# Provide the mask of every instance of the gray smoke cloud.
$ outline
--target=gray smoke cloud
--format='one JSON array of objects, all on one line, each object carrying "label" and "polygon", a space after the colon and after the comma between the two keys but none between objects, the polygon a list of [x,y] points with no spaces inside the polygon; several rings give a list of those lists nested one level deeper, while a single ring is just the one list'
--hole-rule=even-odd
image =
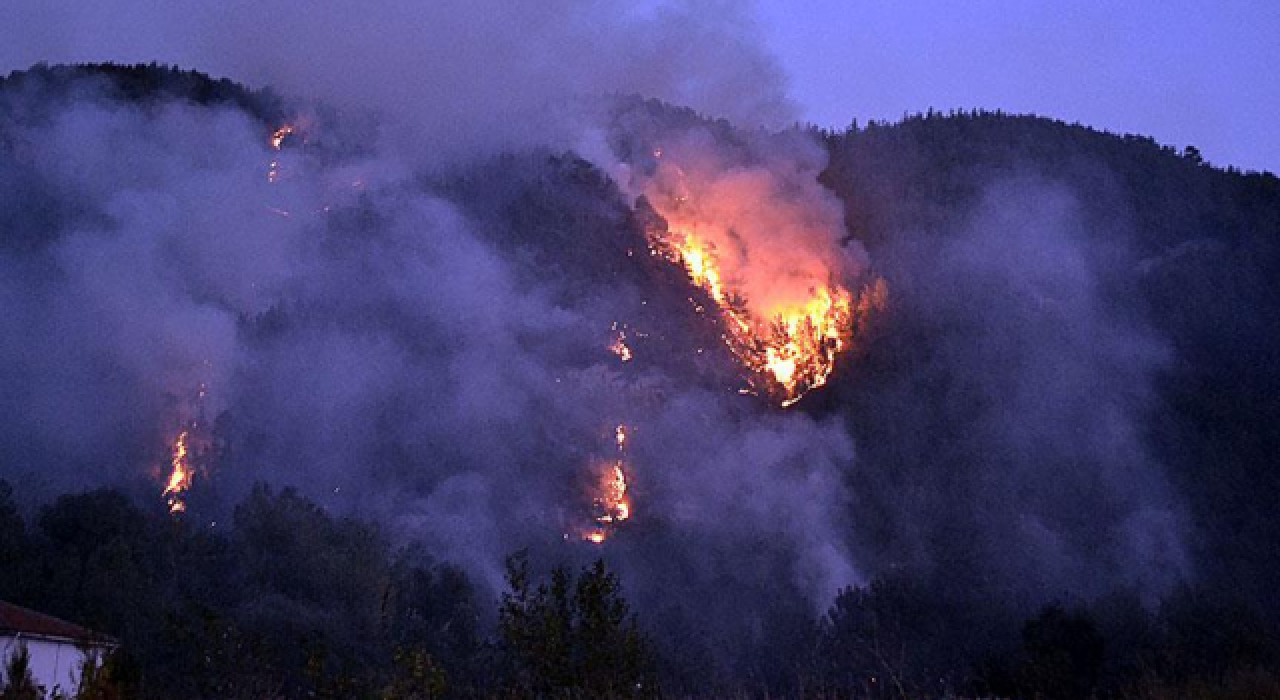
[{"label": "gray smoke cloud", "polygon": [[[501,216],[477,219],[471,213],[504,210],[491,196],[426,187],[402,155],[367,150],[335,161],[321,150],[289,145],[279,154],[269,147],[269,128],[232,109],[163,104],[157,108],[104,101],[88,86],[49,120],[25,116],[5,135],[17,155],[7,179],[45,184],[45,219],[28,212],[29,201],[16,189],[4,200],[5,219],[29,224],[30,246],[5,250],[0,295],[7,307],[0,360],[4,365],[6,475],[42,494],[131,481],[159,505],[170,445],[178,431],[199,418],[194,444],[204,470],[191,494],[191,516],[215,519],[255,480],[295,486],[331,508],[378,518],[404,541],[424,542],[435,555],[462,565],[493,593],[501,589],[503,558],[521,547],[551,548],[549,558],[583,558],[601,551],[580,540],[590,521],[595,464],[611,456],[616,424],[632,431],[627,462],[635,515],[605,551],[621,561],[665,538],[677,542],[664,565],[634,572],[639,597],[661,594],[663,566],[732,567],[736,554],[767,540],[789,583],[820,607],[839,587],[863,581],[843,542],[845,492],[839,475],[853,462],[853,447],[838,425],[776,410],[719,379],[733,372],[726,357],[714,379],[700,379],[682,272],[666,263],[666,291],[608,279],[587,285],[522,259],[521,245],[501,242],[505,236],[538,246],[538,239]],[[617,321],[680,347],[673,358],[660,358],[638,338],[634,366],[607,351]],[[604,240],[626,237],[643,251],[643,233],[626,219],[573,227],[574,234]],[[602,205],[626,213],[630,203],[610,184],[594,200],[579,198],[556,208],[567,216]],[[513,167],[531,179],[546,177],[547,156],[534,156]],[[620,249],[615,260],[589,257],[591,265],[627,264]],[[650,324],[637,312],[658,308]],[[689,596],[711,584],[695,579]],[[645,540],[646,521],[661,534]]]},{"label": "gray smoke cloud", "polygon": [[[876,253],[896,285],[893,312],[902,329],[894,343],[912,371],[870,377],[868,406],[878,431],[861,466],[868,509],[892,519],[888,565],[928,572],[953,586],[993,587],[1029,604],[1059,596],[1097,596],[1122,586],[1153,600],[1190,575],[1185,511],[1143,434],[1156,404],[1155,381],[1170,363],[1171,349],[1116,293],[1133,274],[1135,255],[1125,247],[1121,212],[1107,225],[1091,219],[1070,189],[1041,175],[1000,178],[987,184],[975,208],[948,235],[906,234]],[[884,525],[864,521],[865,532]]]},{"label": "gray smoke cloud", "polygon": [[796,108],[786,95],[784,74],[760,43],[749,3],[730,0],[651,2],[622,5],[604,0],[560,0],[517,4],[500,0],[425,2],[398,0],[361,5],[332,0],[301,4],[284,0],[160,4],[126,0],[90,7],[81,3],[20,0],[5,10],[15,19],[0,54],[0,68],[19,69],[38,61],[166,62],[230,76],[255,86],[269,85],[291,96],[315,98],[345,108],[372,109],[393,122],[386,135],[395,151],[412,153],[419,162],[470,158],[506,147],[575,140],[583,124],[566,109],[570,101],[607,94],[644,94],[728,118],[744,126],[778,125],[795,118]]}]

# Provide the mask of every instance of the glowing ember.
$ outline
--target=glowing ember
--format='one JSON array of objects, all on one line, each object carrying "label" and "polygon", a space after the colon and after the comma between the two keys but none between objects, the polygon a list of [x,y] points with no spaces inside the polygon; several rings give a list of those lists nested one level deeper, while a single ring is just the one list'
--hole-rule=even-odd
[{"label": "glowing ember", "polygon": [[625,331],[619,328],[617,323],[613,323],[613,339],[608,349],[623,362],[628,362],[633,359],[633,355],[632,351],[626,342],[626,335]]},{"label": "glowing ember", "polygon": [[[285,139],[296,131],[292,125],[285,124],[273,132],[270,141],[270,145],[273,151],[279,154],[282,150]],[[269,183],[274,183],[279,180],[281,173],[281,166],[279,156],[277,155],[270,161],[267,176]]]},{"label": "glowing ember", "polygon": [[271,139],[271,146],[273,150],[280,151],[283,145],[284,139],[295,132],[293,125],[285,124],[273,132]]},{"label": "glowing ember", "polygon": [[631,517],[631,505],[628,495],[628,484],[626,474],[625,450],[627,441],[627,427],[620,423],[614,430],[614,439],[618,452],[617,459],[597,463],[594,468],[597,473],[596,482],[593,489],[592,511],[595,524],[582,533],[582,539],[597,544],[604,543],[611,533],[611,529]]},{"label": "glowing ember", "polygon": [[190,431],[184,429],[177,437],[172,445],[171,472],[162,495],[166,498],[169,508],[169,512],[174,514],[186,511],[184,495],[190,487],[193,473],[189,459],[189,445]]},{"label": "glowing ember", "polygon": [[601,524],[607,524],[626,520],[630,514],[630,507],[626,497],[627,487],[626,478],[622,468],[622,462],[618,459],[605,473],[600,485],[601,494],[596,500],[595,504],[602,512],[596,519]]},{"label": "glowing ember", "polygon": [[609,528],[630,518],[631,509],[627,494],[628,486],[625,474],[623,460],[619,459],[611,463],[606,463],[598,467],[600,474],[596,488],[597,494],[592,503],[595,523],[582,537],[591,542],[600,543],[606,540],[610,533]]}]

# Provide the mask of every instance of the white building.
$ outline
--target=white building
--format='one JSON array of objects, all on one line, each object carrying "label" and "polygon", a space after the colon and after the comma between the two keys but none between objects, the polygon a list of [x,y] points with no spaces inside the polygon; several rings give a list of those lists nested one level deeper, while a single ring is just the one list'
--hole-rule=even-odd
[{"label": "white building", "polygon": [[93,654],[98,660],[117,646],[113,640],[74,624],[18,606],[0,601],[0,676],[14,652],[22,645],[29,651],[31,672],[36,684],[42,686],[48,696],[56,690],[66,695],[73,695],[78,687],[80,671],[86,654]]}]

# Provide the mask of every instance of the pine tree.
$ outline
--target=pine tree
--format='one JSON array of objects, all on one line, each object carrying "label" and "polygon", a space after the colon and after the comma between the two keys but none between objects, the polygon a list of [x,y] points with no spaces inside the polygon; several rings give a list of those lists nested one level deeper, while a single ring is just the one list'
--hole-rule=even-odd
[{"label": "pine tree", "polygon": [[522,553],[508,559],[508,592],[504,595],[500,613],[500,629],[509,659],[512,691],[537,697],[554,696],[605,698],[649,697],[658,694],[653,678],[653,658],[648,640],[641,634],[616,576],[607,570],[602,559],[585,568],[575,577],[568,567],[558,567],[550,573],[549,581],[533,589],[526,555]]}]

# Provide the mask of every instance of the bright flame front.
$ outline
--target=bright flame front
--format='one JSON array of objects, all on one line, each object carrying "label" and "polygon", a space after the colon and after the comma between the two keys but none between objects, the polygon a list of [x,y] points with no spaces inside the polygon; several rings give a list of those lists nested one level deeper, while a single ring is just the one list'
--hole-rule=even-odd
[{"label": "bright flame front", "polygon": [[724,327],[722,337],[728,348],[748,372],[749,393],[767,395],[789,407],[808,392],[826,384],[840,354],[852,345],[854,329],[864,315],[884,305],[885,289],[881,280],[856,295],[837,281],[849,270],[846,256],[838,243],[844,226],[831,196],[814,181],[797,184],[763,168],[709,166],[693,158],[682,167],[660,149],[654,151],[656,168],[641,188],[651,207],[666,221],[666,228],[651,227],[647,232],[651,254],[683,267],[691,280],[717,304]]},{"label": "bright flame front", "polygon": [[[204,470],[211,447],[210,427],[205,418],[205,406],[208,396],[208,385],[201,382],[193,394],[180,404],[171,424],[176,429],[171,438],[166,438],[169,456],[165,468],[168,476],[163,478],[164,487],[161,494],[171,514],[185,513],[187,509],[187,498],[198,471],[202,478],[208,475]],[[163,475],[157,469],[157,476]]]},{"label": "bright flame front", "polygon": [[655,254],[684,267],[692,281],[706,292],[717,304],[724,320],[725,331],[722,337],[732,353],[752,375],[751,385],[755,391],[777,397],[784,406],[792,405],[808,392],[825,384],[834,368],[837,356],[851,344],[855,312],[854,296],[849,290],[832,281],[814,281],[803,298],[782,300],[762,305],[752,305],[748,290],[732,288],[725,282],[714,245],[698,235],[696,224],[681,221],[679,208],[658,209],[668,221],[668,231],[650,233],[650,244]]}]

